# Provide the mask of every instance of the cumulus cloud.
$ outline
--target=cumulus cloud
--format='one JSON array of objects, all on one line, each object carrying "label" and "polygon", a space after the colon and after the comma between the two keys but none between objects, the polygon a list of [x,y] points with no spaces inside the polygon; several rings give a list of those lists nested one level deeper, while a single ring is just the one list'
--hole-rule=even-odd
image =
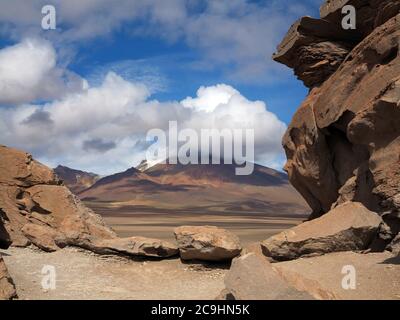
[{"label": "cumulus cloud", "polygon": [[142,84],[128,81],[114,73],[109,73],[100,86],[88,88],[78,93],[69,93],[62,98],[42,105],[27,104],[9,108],[0,109],[0,143],[28,150],[41,160],[51,165],[62,164],[106,174],[114,173],[139,163],[145,157],[148,144],[145,140],[148,131],[156,127],[168,131],[169,121],[176,120],[180,129],[191,128],[195,130],[208,129],[255,129],[256,161],[268,165],[281,165],[282,150],[280,140],[286,126],[274,114],[268,111],[264,102],[247,100],[238,90],[224,84],[200,88],[195,97],[188,97],[182,101],[160,102],[152,99],[146,86]]},{"label": "cumulus cloud", "polygon": [[77,91],[85,86],[85,82],[73,73],[67,70],[57,67],[56,54],[55,50],[49,42],[42,40],[29,38],[15,45],[0,50],[0,104],[13,104],[38,100],[45,100],[57,98],[69,91]]},{"label": "cumulus cloud", "polygon": [[199,53],[200,60],[193,62],[192,67],[204,68],[222,68],[226,74],[235,79],[255,82],[259,82],[267,77],[272,78],[281,67],[271,62],[270,58],[280,40],[288,28],[287,22],[296,20],[300,15],[311,14],[322,1],[316,0],[304,0],[300,2],[291,0],[274,0],[257,2],[248,0],[201,0],[197,1],[177,0],[116,0],[111,2],[107,0],[71,0],[67,1],[57,0],[52,1],[57,10],[59,26],[56,32],[43,32],[40,27],[41,7],[48,4],[47,0],[15,0],[1,2],[0,21],[0,32],[14,40],[33,35],[47,37],[57,43],[69,43],[108,36],[118,29],[138,37],[154,36],[171,43],[182,41]]}]

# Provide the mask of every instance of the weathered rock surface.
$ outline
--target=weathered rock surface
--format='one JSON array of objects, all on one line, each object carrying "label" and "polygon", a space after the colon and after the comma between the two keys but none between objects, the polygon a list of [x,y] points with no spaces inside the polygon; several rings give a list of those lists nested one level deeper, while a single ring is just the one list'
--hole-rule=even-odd
[{"label": "weathered rock surface", "polygon": [[9,276],[7,268],[0,254],[0,300],[9,300],[17,297],[15,286],[10,276]]},{"label": "weathered rock surface", "polygon": [[284,39],[278,47],[277,52],[273,55],[273,59],[294,69],[295,74],[306,86],[310,88],[318,86],[332,74],[340,65],[354,46],[355,41],[353,32],[346,32],[337,25],[324,20],[307,17],[303,17],[293,24]]},{"label": "weathered rock surface", "polygon": [[45,251],[51,252],[67,246],[76,246],[100,253],[107,253],[124,254],[132,256],[168,257],[177,254],[177,247],[172,244],[153,239],[139,238],[129,238],[121,239],[106,225],[101,217],[83,205],[59,180],[52,170],[32,159],[29,154],[0,145],[0,218],[4,225],[0,222],[0,245],[4,248],[12,242],[14,246],[27,246],[32,244]]},{"label": "weathered rock surface", "polygon": [[400,255],[400,234],[398,234],[392,241],[389,245],[388,248],[392,253],[396,255]]},{"label": "weathered rock surface", "polygon": [[398,14],[400,10],[400,5],[398,1],[394,0],[328,0],[320,7],[320,15],[322,19],[329,21],[332,23],[340,25],[343,17],[342,8],[346,5],[351,5],[355,7],[357,16],[356,30],[355,30],[361,39],[369,34],[377,27],[384,23],[392,17]]},{"label": "weathered rock surface", "polygon": [[[393,0],[327,0],[322,6],[320,12],[320,19],[308,17],[302,17],[293,24],[278,47],[277,52],[273,55],[273,59],[294,69],[295,73],[304,83],[307,87],[311,88],[319,86],[331,76],[339,67],[353,48],[378,27],[399,13],[400,9],[400,2]],[[355,7],[356,11],[356,28],[345,30],[342,26],[342,20],[344,16],[341,9],[346,5],[351,5]]]},{"label": "weathered rock surface", "polygon": [[229,260],[240,254],[241,250],[240,242],[238,237],[227,230],[218,228],[213,226],[181,226],[174,230],[175,237],[178,243],[181,258],[184,260],[194,260],[217,261]]},{"label": "weathered rock surface", "polygon": [[343,251],[362,250],[367,248],[375,238],[382,219],[375,213],[368,210],[361,203],[348,202],[337,207],[325,215],[317,219],[303,223],[295,227],[274,236],[262,242],[262,246],[264,254],[277,260],[290,260],[298,258],[305,255],[318,255],[332,252]]},{"label": "weathered rock surface", "polygon": [[102,218],[87,208],[64,186],[60,182],[52,170],[32,159],[29,154],[13,149],[1,146],[0,151],[0,208],[4,216],[4,225],[14,246],[24,246],[33,243],[39,247],[49,251],[57,249],[57,242],[81,246],[85,245],[89,246],[94,239],[116,238],[115,233],[103,223]]},{"label": "weathered rock surface", "polygon": [[[300,290],[304,290],[317,299],[334,300],[350,299],[351,300],[400,300],[400,257],[395,257],[388,251],[380,253],[371,253],[365,254],[350,252],[346,252],[332,253],[316,257],[302,258],[290,261],[274,263],[273,267],[288,284]],[[349,275],[354,275],[354,282],[350,279]]]},{"label": "weathered rock surface", "polygon": [[287,284],[274,270],[271,264],[264,258],[254,253],[249,253],[233,260],[232,265],[224,280],[226,287],[217,299],[252,300],[307,300],[314,299],[309,294],[297,290],[293,287]]},{"label": "weathered rock surface", "polygon": [[[326,1],[321,10],[321,19],[304,18],[291,29],[274,56],[275,60],[294,68],[296,75],[299,71],[309,79],[320,79],[320,85],[314,85],[308,96],[294,116],[283,139],[283,143],[287,157],[285,169],[293,186],[301,193],[313,210],[312,219],[327,213],[332,208],[348,201],[361,202],[369,209],[383,215],[384,220],[395,218],[400,227],[400,62],[399,48],[400,28],[400,2],[392,0],[332,0]],[[337,42],[338,40],[350,46],[349,52],[340,56],[336,61],[334,72],[314,72],[311,64],[303,63],[315,51],[307,49],[328,42]],[[357,12],[357,29],[351,34],[346,32],[348,39],[340,32],[332,36],[326,31],[332,26],[340,26],[342,18],[341,8],[347,4],[355,5]],[[319,50],[317,62],[327,60],[332,61],[332,53]],[[325,34],[321,36],[322,25]],[[306,54],[298,54],[302,49]]]},{"label": "weathered rock surface", "polygon": [[139,256],[161,258],[165,258],[174,256],[179,254],[178,247],[174,244],[164,241],[142,237],[131,237],[127,238],[121,238],[104,240],[97,243],[93,246],[93,251],[102,254],[122,254],[130,256]]}]

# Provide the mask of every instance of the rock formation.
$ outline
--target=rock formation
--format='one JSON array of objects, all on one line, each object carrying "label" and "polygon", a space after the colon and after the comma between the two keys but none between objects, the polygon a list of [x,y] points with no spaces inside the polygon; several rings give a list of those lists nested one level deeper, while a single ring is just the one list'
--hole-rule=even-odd
[{"label": "rock formation", "polygon": [[353,251],[366,249],[372,242],[375,239],[382,220],[377,214],[368,210],[360,203],[347,202],[335,208],[325,215],[317,219],[303,223],[295,227],[271,237],[263,242],[262,246],[264,254],[277,260],[290,260],[298,258],[305,255],[319,255],[331,252],[346,251]]},{"label": "rock formation", "polygon": [[221,294],[219,298],[238,300],[310,300],[314,298],[306,293],[297,290],[286,283],[274,270],[271,264],[264,258],[254,253],[249,253],[245,255],[234,259],[231,268],[225,278],[225,289]]},{"label": "rock formation", "polygon": [[92,249],[95,252],[102,254],[122,254],[134,256],[139,256],[161,258],[165,258],[174,256],[178,255],[179,251],[176,245],[166,241],[162,241],[157,239],[151,239],[143,237],[129,237],[131,238],[126,238],[108,239],[100,241],[95,244]]},{"label": "rock formation", "polygon": [[14,284],[10,276],[9,276],[7,268],[0,254],[0,300],[9,300],[17,297],[17,296]]},{"label": "rock formation", "polygon": [[112,229],[106,226],[101,217],[83,205],[58,178],[52,170],[32,159],[32,155],[0,145],[0,218],[4,223],[4,228],[0,223],[0,246],[7,247],[11,241],[14,246],[20,246],[24,247],[32,244],[45,251],[54,251],[66,246],[76,246],[100,253],[106,253],[123,254],[131,256],[167,257],[179,253],[175,245],[153,239],[139,238],[118,238]]},{"label": "rock formation", "polygon": [[239,255],[241,251],[241,247],[239,239],[237,236],[226,230],[211,226],[183,226],[175,229],[174,233],[177,240],[181,258],[184,260],[193,260],[220,261],[229,260]]},{"label": "rock formation", "polygon": [[[327,213],[330,209],[348,201],[360,202],[369,209],[381,215],[388,226],[392,238],[397,234],[400,224],[400,58],[399,52],[400,34],[400,2],[392,0],[329,0],[321,7],[321,19],[303,18],[292,27],[275,54],[274,59],[291,67],[310,90],[309,95],[296,112],[283,139],[287,160],[285,168],[294,187],[301,193],[313,210],[312,219]],[[347,4],[355,6],[357,14],[357,25],[355,30],[345,30],[341,28],[342,7]]]}]

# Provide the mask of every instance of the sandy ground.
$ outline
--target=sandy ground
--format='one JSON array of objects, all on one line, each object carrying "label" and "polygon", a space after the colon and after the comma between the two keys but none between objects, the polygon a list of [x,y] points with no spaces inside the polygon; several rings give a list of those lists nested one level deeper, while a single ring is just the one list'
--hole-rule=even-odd
[{"label": "sandy ground", "polygon": [[[122,257],[110,256],[100,256],[87,251],[76,248],[68,248],[52,253],[46,253],[30,248],[10,248],[1,252],[16,286],[19,299],[125,299],[181,299],[214,299],[224,287],[223,279],[229,265],[212,265],[212,267],[202,264],[186,264],[177,259],[145,261],[140,259],[136,261]],[[42,270],[45,265],[54,266],[56,271],[56,290],[44,290],[41,285],[43,278]]]},{"label": "sandy ground", "polygon": [[[301,258],[296,260],[274,264],[274,266],[284,274],[288,281],[305,288],[314,293],[321,293],[322,297],[334,299],[381,300],[400,300],[400,257],[393,256],[390,252],[374,253],[365,254],[352,252],[338,252],[310,258]],[[346,275],[350,275],[348,267],[351,267],[354,275],[354,287],[343,287],[342,282]]]},{"label": "sandy ground", "polygon": [[105,215],[103,216],[107,224],[113,228],[120,237],[137,236],[141,236],[171,241],[174,241],[173,228],[184,225],[211,225],[227,229],[237,235],[240,239],[243,245],[264,240],[275,234],[299,224],[305,219],[304,217],[292,218],[283,218],[260,216],[254,216],[232,215],[227,214],[215,215],[210,214],[196,215],[184,214],[186,215],[166,214],[136,214],[125,215]]}]

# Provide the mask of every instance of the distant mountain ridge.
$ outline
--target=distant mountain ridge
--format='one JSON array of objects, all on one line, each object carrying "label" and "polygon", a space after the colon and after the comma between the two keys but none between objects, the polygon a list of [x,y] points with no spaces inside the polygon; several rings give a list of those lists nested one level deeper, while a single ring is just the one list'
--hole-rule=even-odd
[{"label": "distant mountain ridge", "polygon": [[57,175],[64,183],[73,193],[77,194],[90,187],[96,183],[101,177],[95,173],[87,172],[70,168],[65,166],[59,165],[53,170]]},{"label": "distant mountain ridge", "polygon": [[227,164],[190,164],[186,165],[178,164],[157,164],[144,170],[141,166],[99,179],[91,186],[78,194],[81,199],[88,202],[108,202],[124,206],[129,206],[134,210],[172,210],[176,212],[188,210],[221,212],[226,210],[264,212],[266,210],[272,211],[277,208],[288,212],[304,214],[308,209],[301,197],[289,184],[286,174],[267,167],[255,164],[253,174],[246,176],[235,175],[235,165]]}]

